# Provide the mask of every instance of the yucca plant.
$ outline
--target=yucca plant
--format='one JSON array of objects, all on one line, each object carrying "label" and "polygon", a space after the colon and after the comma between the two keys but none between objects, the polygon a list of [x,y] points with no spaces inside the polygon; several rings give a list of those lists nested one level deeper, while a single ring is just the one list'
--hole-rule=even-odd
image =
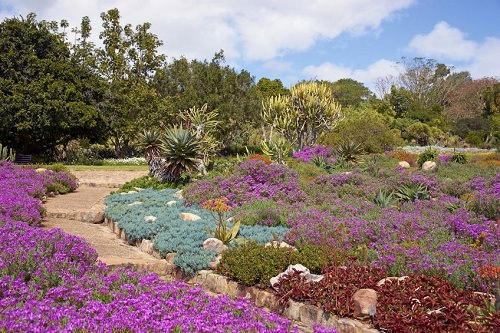
[{"label": "yucca plant", "polygon": [[426,200],[430,199],[430,196],[427,187],[421,183],[414,184],[408,184],[400,186],[396,191],[395,194],[398,199],[403,202],[419,200]]},{"label": "yucca plant", "polygon": [[384,208],[392,207],[396,206],[398,202],[398,198],[395,196],[394,192],[389,192],[385,190],[380,189],[376,195],[374,196],[373,201],[377,206]]},{"label": "yucca plant", "polygon": [[150,174],[157,179],[164,182],[166,177],[164,169],[164,164],[160,156],[161,133],[157,131],[153,130],[144,130],[139,136],[139,148],[144,149],[144,156],[149,168]]},{"label": "yucca plant", "polygon": [[196,167],[197,163],[199,145],[197,139],[189,131],[181,127],[171,127],[166,130],[164,137],[160,139],[160,150],[165,160],[164,169],[165,172],[169,181],[178,182],[184,172],[190,171]]},{"label": "yucca plant", "polygon": [[360,143],[349,142],[345,142],[340,144],[336,151],[338,158],[350,164],[356,164],[362,162],[361,158],[358,156],[364,153],[364,149]]},{"label": "yucca plant", "polygon": [[457,163],[462,164],[466,164],[468,160],[466,155],[464,153],[456,152],[452,155],[451,161]]}]

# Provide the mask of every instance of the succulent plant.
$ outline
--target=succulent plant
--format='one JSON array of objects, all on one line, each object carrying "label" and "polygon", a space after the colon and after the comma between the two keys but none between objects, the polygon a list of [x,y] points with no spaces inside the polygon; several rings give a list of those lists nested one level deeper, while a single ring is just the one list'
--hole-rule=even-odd
[{"label": "succulent plant", "polygon": [[164,136],[160,141],[161,143],[159,147],[165,160],[164,169],[170,181],[178,182],[180,180],[182,173],[189,171],[195,168],[197,164],[198,150],[199,147],[198,142],[195,137],[187,130],[180,127],[172,127],[167,129]]},{"label": "succulent plant", "polygon": [[350,164],[356,164],[361,162],[362,161],[359,156],[360,155],[364,153],[364,149],[360,143],[349,142],[345,142],[341,144],[340,144],[336,151],[337,154],[339,159],[344,161]]}]

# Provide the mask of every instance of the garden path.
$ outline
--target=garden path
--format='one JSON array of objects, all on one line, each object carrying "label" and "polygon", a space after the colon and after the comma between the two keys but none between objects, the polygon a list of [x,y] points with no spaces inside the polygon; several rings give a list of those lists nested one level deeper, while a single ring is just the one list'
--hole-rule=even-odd
[{"label": "garden path", "polygon": [[143,252],[136,247],[127,244],[118,238],[108,227],[101,224],[84,223],[97,219],[104,209],[104,198],[119,186],[129,180],[145,175],[147,171],[76,171],[72,173],[79,178],[80,186],[75,192],[50,198],[45,204],[47,215],[41,226],[46,229],[60,229],[66,233],[84,238],[98,252],[98,259],[110,266],[118,266],[131,265],[146,269],[166,278],[166,271],[169,265],[165,260],[161,260]]}]

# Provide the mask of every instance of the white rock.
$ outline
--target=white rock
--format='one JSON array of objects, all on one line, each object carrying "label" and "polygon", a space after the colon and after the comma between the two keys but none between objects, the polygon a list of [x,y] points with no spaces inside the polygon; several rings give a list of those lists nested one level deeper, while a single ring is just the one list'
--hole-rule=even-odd
[{"label": "white rock", "polygon": [[275,286],[279,281],[281,278],[295,271],[299,272],[305,277],[306,281],[313,282],[318,282],[322,280],[323,279],[323,275],[321,275],[311,274],[309,269],[304,266],[300,264],[295,264],[297,265],[289,265],[287,269],[283,272],[274,277],[271,278],[270,281],[271,286],[276,289]]},{"label": "white rock", "polygon": [[423,171],[434,171],[437,167],[437,166],[436,162],[432,161],[427,161],[423,163],[422,168]]},{"label": "white rock", "polygon": [[126,192],[129,194],[137,193],[137,191],[129,190],[131,191]]},{"label": "white rock", "polygon": [[180,213],[180,218],[184,221],[196,221],[201,219],[201,217],[195,214],[189,213]]},{"label": "white rock", "polygon": [[406,161],[400,161],[398,164],[399,167],[406,169],[410,168],[410,164]]},{"label": "white rock", "polygon": [[156,221],[157,219],[157,217],[156,216],[148,215],[149,216],[145,216],[144,219],[145,222],[152,223]]},{"label": "white rock", "polygon": [[171,207],[177,204],[177,201],[175,200],[171,200],[173,201],[168,201],[167,204],[168,207]]},{"label": "white rock", "polygon": [[265,244],[265,247],[283,248],[289,248],[295,251],[297,251],[297,249],[291,245],[283,241],[278,241],[274,240],[276,241],[272,241]]},{"label": "white rock", "polygon": [[144,189],[139,187],[134,187],[135,191],[141,191]]},{"label": "white rock", "polygon": [[37,168],[35,171],[36,173],[41,174],[47,171],[47,169],[43,168]]},{"label": "white rock", "polygon": [[228,249],[228,247],[220,240],[216,238],[207,238],[203,243],[203,247],[205,251],[214,251],[218,254]]},{"label": "white rock", "polygon": [[407,276],[403,276],[401,277],[389,277],[382,279],[379,281],[378,281],[376,285],[379,287],[383,285],[387,282],[398,282],[403,281],[409,277]]},{"label": "white rock", "polygon": [[181,199],[185,198],[183,196],[183,190],[180,190],[174,193],[174,197]]},{"label": "white rock", "polygon": [[133,202],[129,204],[127,205],[130,206],[140,205],[144,203],[141,201],[136,201],[134,202]]}]

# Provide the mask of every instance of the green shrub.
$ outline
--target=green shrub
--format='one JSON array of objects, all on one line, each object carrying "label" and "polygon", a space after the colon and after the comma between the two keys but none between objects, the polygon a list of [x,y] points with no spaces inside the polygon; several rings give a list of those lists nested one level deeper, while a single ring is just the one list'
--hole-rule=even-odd
[{"label": "green shrub", "polygon": [[381,189],[381,190],[374,196],[373,201],[377,206],[384,208],[392,207],[397,205],[398,201],[398,199],[394,192],[389,192]]},{"label": "green shrub", "polygon": [[218,272],[248,286],[269,287],[269,279],[286,270],[287,266],[299,263],[310,269],[311,273],[320,274],[323,268],[333,262],[323,247],[309,244],[300,247],[298,251],[288,248],[265,247],[264,245],[253,242],[248,242],[222,253],[222,261],[217,268]]},{"label": "green shrub", "polygon": [[241,221],[242,224],[248,225],[252,226],[258,224],[270,226],[283,225],[287,225],[287,216],[283,215],[284,211],[280,210],[277,203],[272,200],[256,200],[249,203],[243,205],[235,210],[235,220]]},{"label": "green shrub", "polygon": [[438,156],[438,154],[436,150],[430,148],[428,149],[427,149],[420,154],[418,159],[417,162],[418,166],[421,167],[427,161],[435,161]]},{"label": "green shrub", "polygon": [[462,164],[466,164],[468,160],[466,155],[463,153],[456,152],[452,155],[451,160],[451,161],[457,163]]},{"label": "green shrub", "polygon": [[395,195],[399,200],[405,202],[409,201],[422,200],[428,200],[430,197],[429,192],[426,186],[420,183],[416,184],[412,183],[410,184],[402,185],[396,190]]},{"label": "green shrub", "polygon": [[177,188],[178,184],[166,182],[161,182],[157,179],[153,177],[149,176],[144,176],[132,180],[127,182],[121,186],[117,193],[123,192],[127,192],[136,189],[134,188],[150,189],[154,189],[158,190],[170,188]]},{"label": "green shrub", "polygon": [[223,252],[221,261],[217,269],[218,272],[248,286],[256,286],[264,288],[270,285],[269,281],[271,277],[275,276],[284,271],[291,263],[295,263],[296,254],[292,249],[286,248],[280,248],[266,247],[263,245],[250,242],[242,245],[224,252]]}]

